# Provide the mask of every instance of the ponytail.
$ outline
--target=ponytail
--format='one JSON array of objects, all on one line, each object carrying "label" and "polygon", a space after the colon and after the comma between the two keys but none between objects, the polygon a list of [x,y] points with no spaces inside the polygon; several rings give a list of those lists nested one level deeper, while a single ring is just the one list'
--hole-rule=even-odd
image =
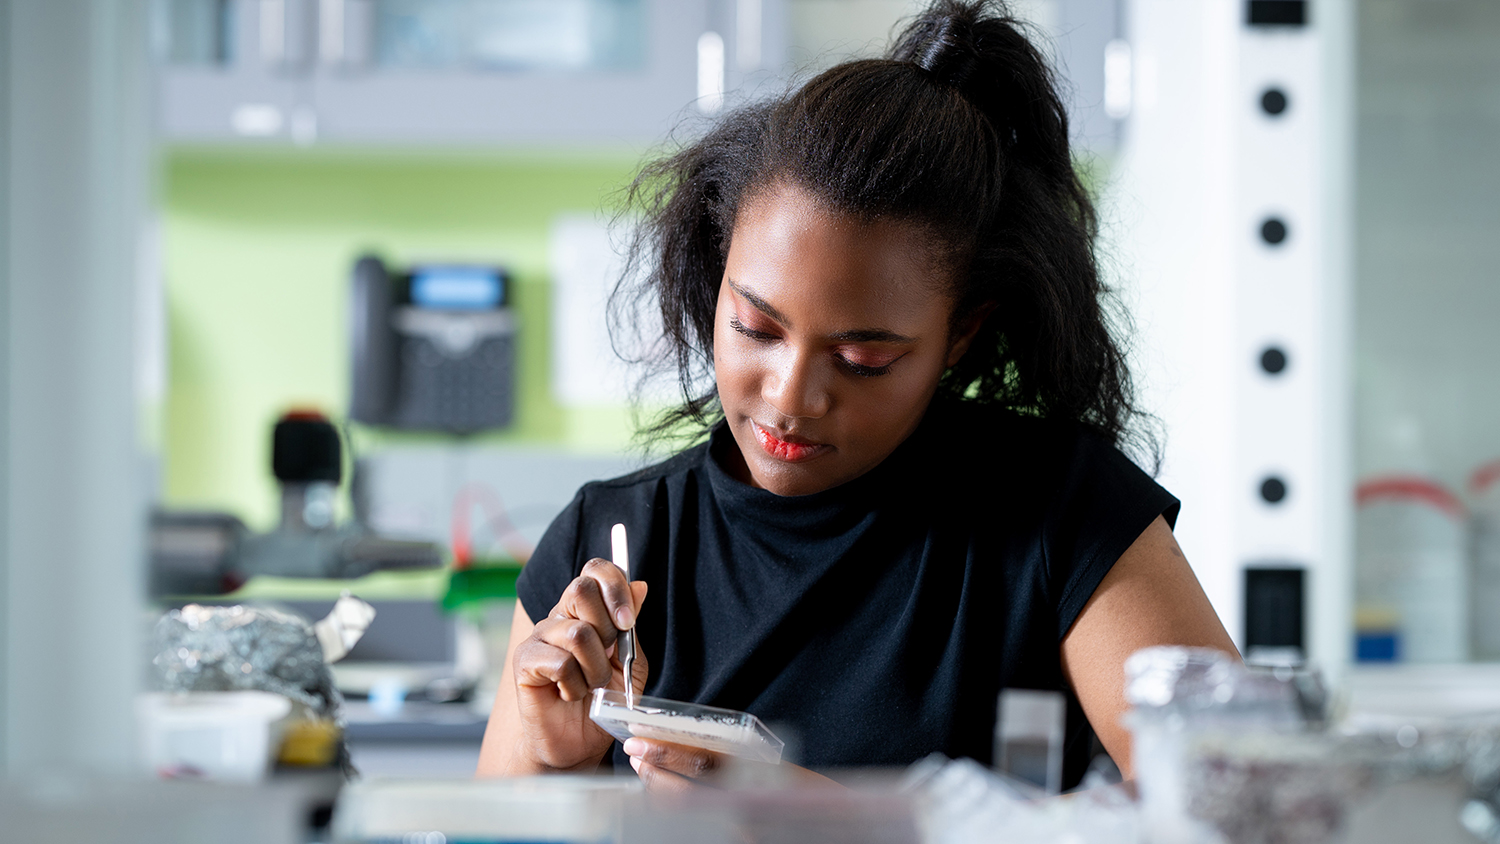
[{"label": "ponytail", "polygon": [[927,71],[935,84],[951,86],[994,122],[1012,155],[1031,158],[1058,172],[1071,172],[1066,111],[1057,93],[1057,80],[1045,57],[1023,32],[1027,25],[1003,13],[988,14],[991,3],[938,0],[902,32],[888,54],[891,60],[909,62]]}]

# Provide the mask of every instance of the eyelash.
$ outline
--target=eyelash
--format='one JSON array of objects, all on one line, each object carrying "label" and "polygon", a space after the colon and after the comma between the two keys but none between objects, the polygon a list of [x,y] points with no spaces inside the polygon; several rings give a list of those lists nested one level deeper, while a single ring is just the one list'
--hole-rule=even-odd
[{"label": "eyelash", "polygon": [[[872,367],[854,363],[838,355],[835,359],[851,374],[857,377],[868,378],[886,375],[892,370],[895,360],[878,367]],[[776,339],[774,335],[749,328],[739,321],[738,317],[730,317],[730,324],[733,330],[754,341],[763,342]]]},{"label": "eyelash", "polygon": [[775,339],[774,335],[749,328],[739,321],[738,316],[732,316],[730,320],[731,327],[737,332],[745,336],[750,339],[758,341],[767,341]]}]

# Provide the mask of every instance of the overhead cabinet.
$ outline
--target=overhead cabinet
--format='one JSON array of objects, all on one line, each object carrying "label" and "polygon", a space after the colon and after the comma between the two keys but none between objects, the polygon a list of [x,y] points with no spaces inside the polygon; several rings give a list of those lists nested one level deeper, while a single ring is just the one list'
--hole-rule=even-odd
[{"label": "overhead cabinet", "polygon": [[161,4],[161,133],[169,142],[224,142],[396,144],[644,144],[659,141],[684,115],[717,110],[725,90],[772,74],[761,67],[778,67],[785,49],[764,34],[778,31],[779,0],[168,0]]}]

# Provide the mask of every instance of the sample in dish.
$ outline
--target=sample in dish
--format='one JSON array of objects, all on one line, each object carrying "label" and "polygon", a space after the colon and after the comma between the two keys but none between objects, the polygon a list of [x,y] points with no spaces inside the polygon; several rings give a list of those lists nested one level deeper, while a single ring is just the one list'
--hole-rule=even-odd
[{"label": "sample in dish", "polygon": [[756,716],[743,712],[644,696],[634,696],[633,707],[627,706],[625,693],[601,688],[594,691],[590,709],[590,718],[608,733],[623,742],[635,736],[696,747],[772,764],[779,764],[784,745]]}]

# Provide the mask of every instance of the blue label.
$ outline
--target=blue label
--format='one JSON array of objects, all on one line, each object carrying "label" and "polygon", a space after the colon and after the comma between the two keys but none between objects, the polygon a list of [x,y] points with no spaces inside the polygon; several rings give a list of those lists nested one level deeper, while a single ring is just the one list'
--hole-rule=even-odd
[{"label": "blue label", "polygon": [[1396,662],[1399,658],[1399,633],[1395,631],[1361,631],[1356,634],[1356,660],[1360,662]]},{"label": "blue label", "polygon": [[410,298],[413,305],[422,308],[448,310],[482,310],[497,308],[504,299],[504,283],[500,272],[493,268],[461,266],[421,267],[413,271],[410,286]]}]

